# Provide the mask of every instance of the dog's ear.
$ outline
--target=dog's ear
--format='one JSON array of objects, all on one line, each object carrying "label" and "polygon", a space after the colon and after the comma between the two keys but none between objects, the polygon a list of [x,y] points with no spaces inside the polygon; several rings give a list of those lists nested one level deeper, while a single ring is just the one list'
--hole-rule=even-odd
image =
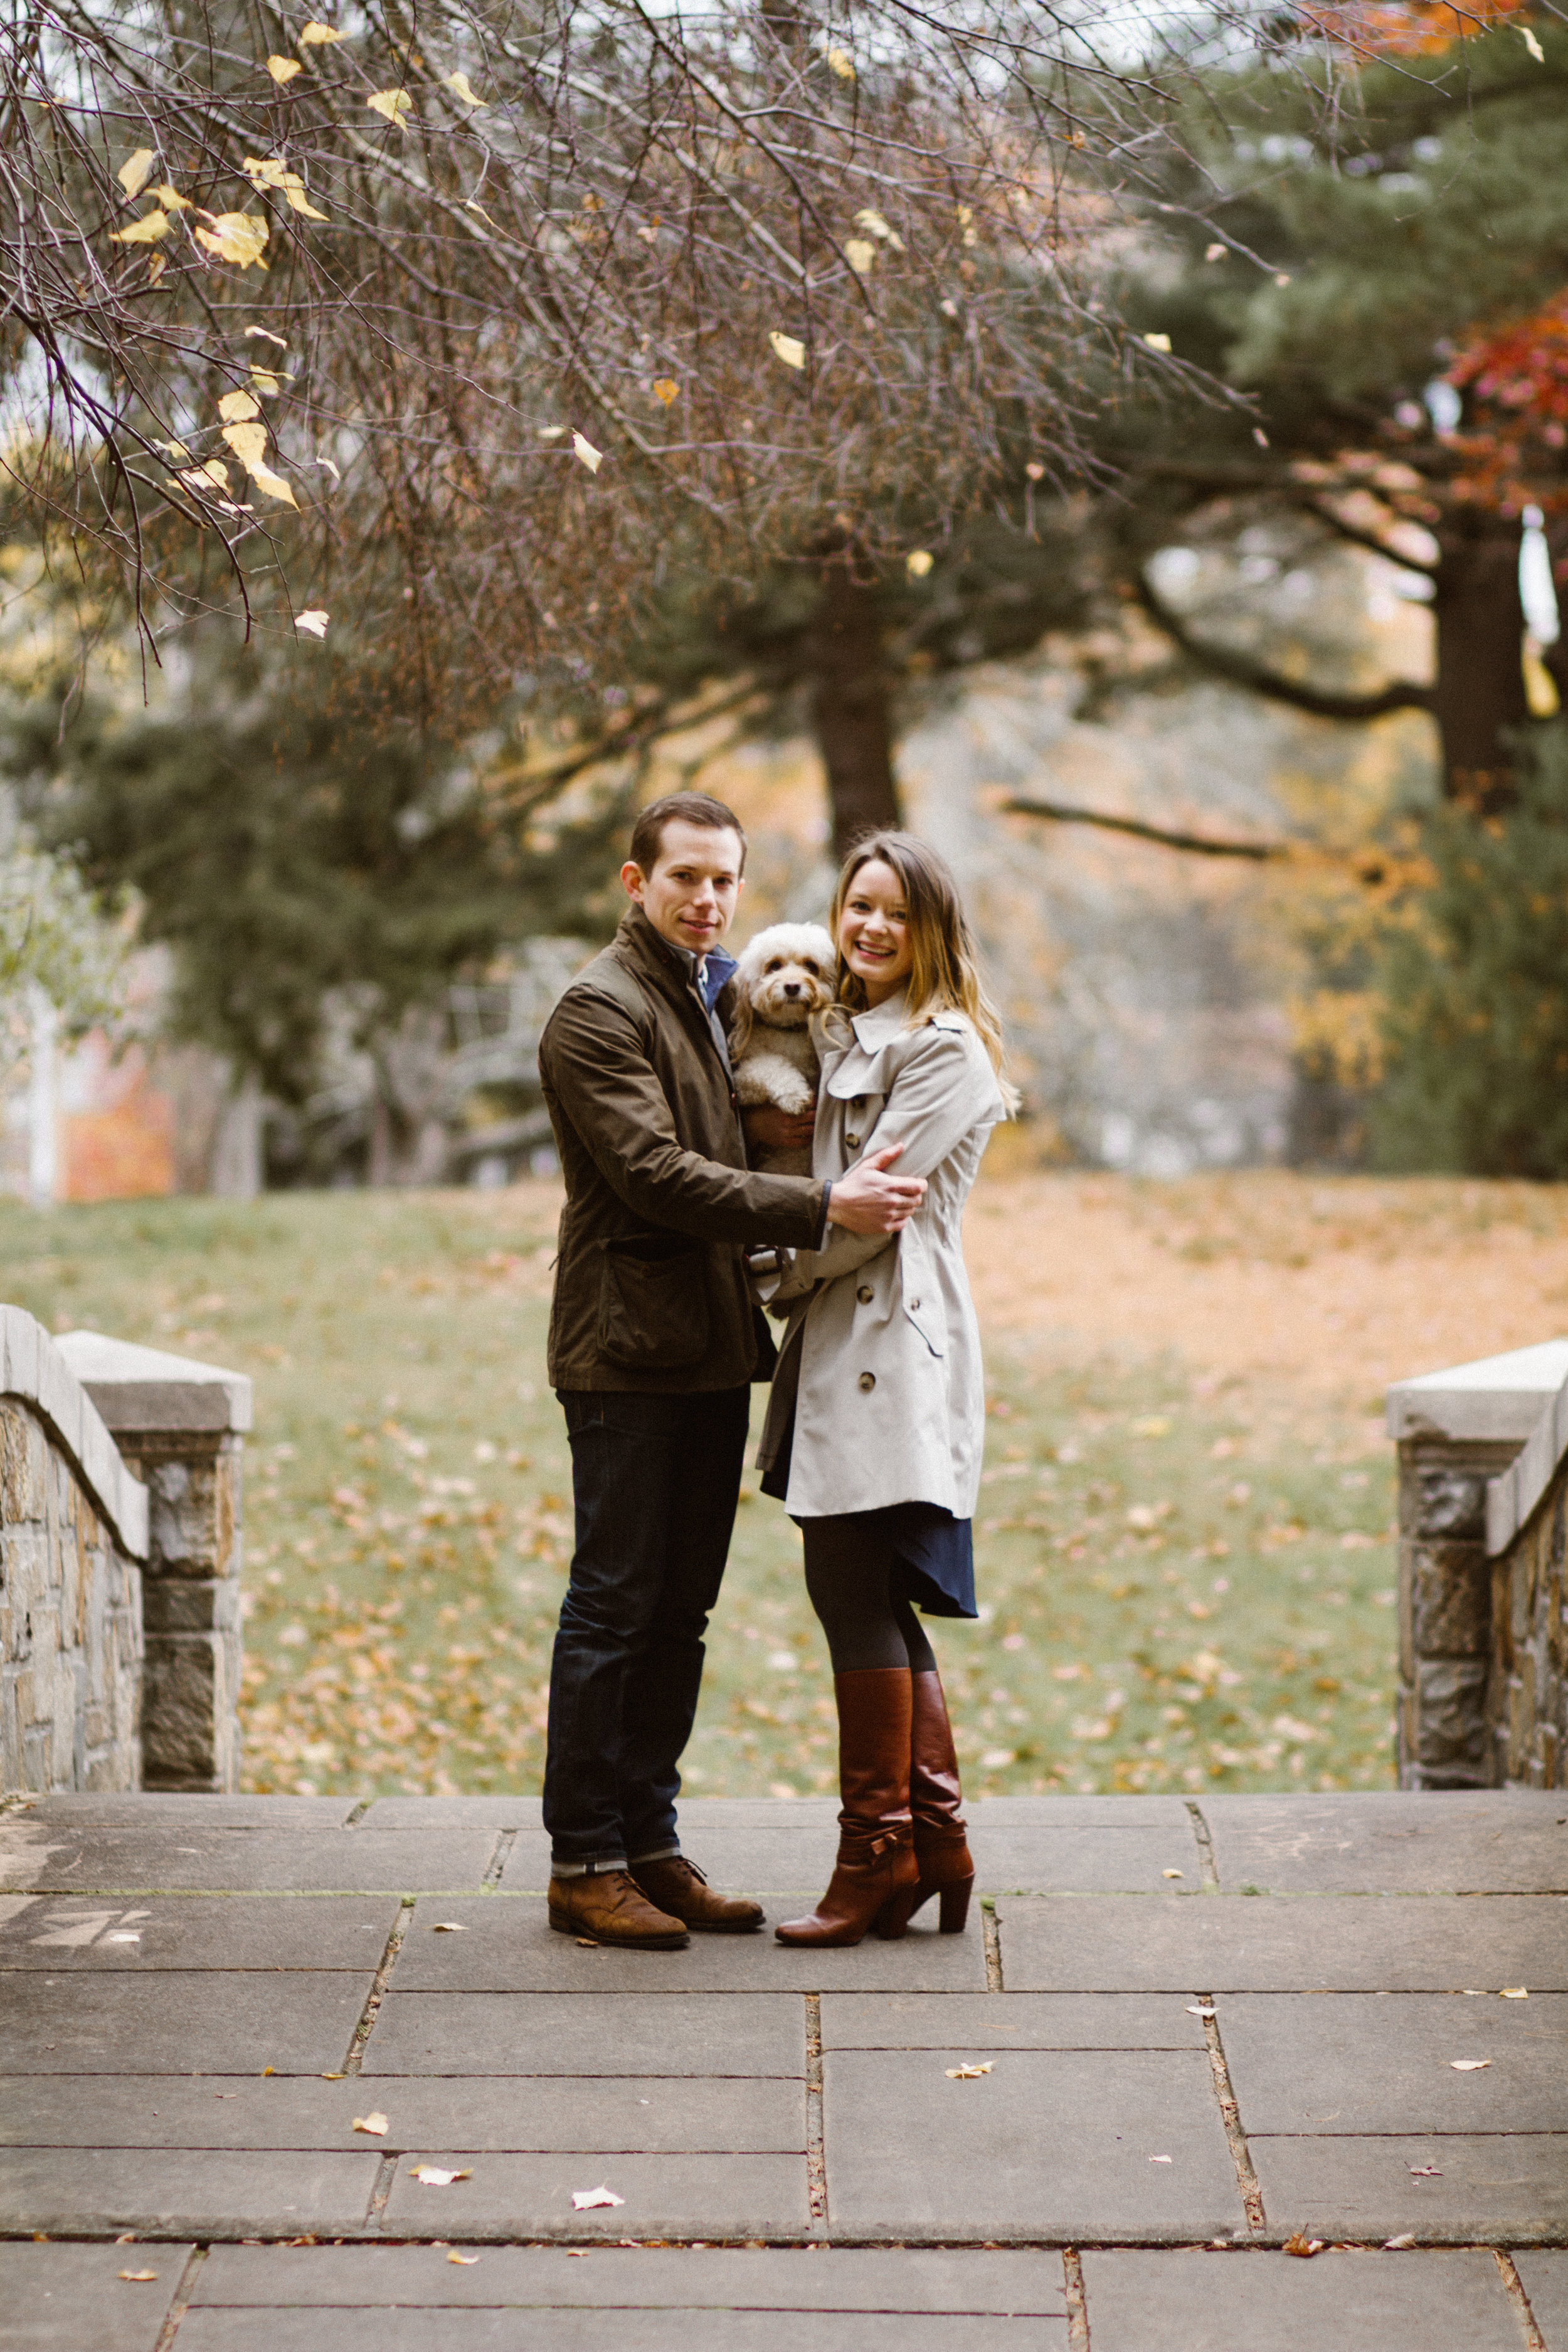
[{"label": "dog's ear", "polygon": [[752,1026],[752,1008],[748,976],[742,972],[737,972],[729,1026],[729,1042],[732,1062],[742,1057],[748,1048]]}]

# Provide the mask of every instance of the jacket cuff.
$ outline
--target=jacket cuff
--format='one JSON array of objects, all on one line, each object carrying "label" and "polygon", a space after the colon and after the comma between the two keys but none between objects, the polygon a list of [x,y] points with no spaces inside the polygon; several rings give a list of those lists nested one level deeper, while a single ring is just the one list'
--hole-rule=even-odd
[{"label": "jacket cuff", "polygon": [[829,1231],[829,1206],[832,1189],[832,1180],[823,1182],[820,1221],[812,1245],[815,1250],[819,1250],[825,1245]]}]

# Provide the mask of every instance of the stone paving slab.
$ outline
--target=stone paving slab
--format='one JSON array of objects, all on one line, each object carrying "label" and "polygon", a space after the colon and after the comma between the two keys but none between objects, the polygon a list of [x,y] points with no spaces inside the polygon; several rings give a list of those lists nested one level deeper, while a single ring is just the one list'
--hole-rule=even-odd
[{"label": "stone paving slab", "polygon": [[[13,2077],[0,2101],[0,2146],[333,2150],[391,2152],[437,2144],[468,2152],[591,2151],[801,2153],[806,2147],[804,2082],[781,2078],[405,2078],[394,2087],[354,2079],[337,2084],[293,2076],[201,2078],[121,2075],[63,2095],[57,2077]],[[353,2120],[376,2109],[387,2116],[388,2132],[373,2139],[353,2132]]]},{"label": "stone paving slab", "polygon": [[0,2075],[259,2073],[268,2063],[281,2074],[317,2074],[342,2066],[373,1981],[369,1969],[360,1978],[342,1973],[67,1973],[54,1979],[18,1970],[7,1979],[0,2012]]},{"label": "stone paving slab", "polygon": [[179,1826],[166,1831],[22,1828],[0,1822],[0,1856],[7,1888],[72,1894],[81,1891],[199,1890],[400,1893],[481,1886],[497,1848],[497,1834],[487,1831],[429,1832],[322,1832],[306,1828],[283,1835],[255,1828],[211,1831]]},{"label": "stone paving slab", "polygon": [[[154,1830],[199,1826],[205,1830],[302,1827],[329,1830],[345,1825],[358,1802],[352,1796],[238,1795],[153,1791],[130,1793],[84,1790],[52,1793],[31,1799],[8,1819],[51,1827]],[[414,1826],[435,1826],[427,1818]]]},{"label": "stone paving slab", "polygon": [[[1250,2133],[1568,2132],[1568,1995],[1536,1995],[1526,2000],[1421,1994],[1303,1996],[1225,1994],[1216,2000],[1221,2035],[1245,2129]],[[1482,2069],[1458,2071],[1450,2061],[1484,2059]]]},{"label": "stone paving slab", "polygon": [[1062,2259],[1055,2252],[846,2249],[600,2248],[581,2258],[556,2247],[485,2245],[473,2267],[451,2265],[437,2246],[408,2244],[334,2248],[216,2246],[196,2275],[191,2305],[343,2307],[561,2306],[957,2314],[1066,2316]]},{"label": "stone paving slab", "polygon": [[1561,1893],[1568,1890],[1568,1799],[1560,1791],[1478,1791],[1434,1812],[1426,1792],[1366,1792],[1315,1798],[1222,1797],[1204,1801],[1222,1889],[1233,1892],[1249,1884],[1275,1893],[1346,1892]]},{"label": "stone paving slab", "polygon": [[[606,2352],[607,2342],[626,2345],[631,2352],[779,2352],[780,2320],[773,2313],[659,2310],[620,2315],[612,2326],[605,2313],[568,2309],[494,2312],[465,2309],[440,2314],[438,2352]],[[859,2313],[810,2315],[810,2352],[1068,2352],[1066,2320]],[[208,2310],[190,2313],[180,2331],[179,2352],[321,2352],[320,2319],[308,2312]],[[333,2352],[434,2352],[429,2312],[390,2311],[334,2313],[331,2331]]]},{"label": "stone paving slab", "polygon": [[935,2049],[963,2042],[986,2052],[996,2049],[1204,2049],[1204,2022],[1180,1997],[1168,1995],[865,1995],[830,1993],[821,2000],[821,2032],[824,2049]]},{"label": "stone paving slab", "polygon": [[1522,2250],[1513,2257],[1536,2324],[1545,2340],[1548,2352],[1568,2352],[1568,2252]]},{"label": "stone paving slab", "polygon": [[[1112,1833],[1090,1827],[971,1828],[978,1891],[1196,1893],[1202,1885],[1202,1863],[1187,1821],[1168,1827],[1120,1829]],[[836,1822],[811,1829],[719,1829],[699,1835],[686,1831],[685,1846],[716,1887],[766,1898],[813,1896],[822,1890],[831,1874],[837,1846]],[[507,1860],[500,1885],[509,1892],[542,1893],[548,1879],[548,1844],[540,1837],[519,1841]],[[780,1901],[769,1902],[773,1917],[789,1916]],[[1173,1880],[1164,1874],[1173,1867],[1182,1876]]]},{"label": "stone paving slab", "polygon": [[[28,2242],[0,2242],[0,2310],[4,2310],[6,2352],[153,2352],[191,2248],[161,2244],[147,2261],[112,2245],[37,2245]],[[117,2274],[126,2269],[154,2268],[158,2276],[151,2283],[125,2283]]]},{"label": "stone paving slab", "polygon": [[[1431,2242],[1563,2240],[1568,2236],[1568,2136],[1519,2134],[1487,2137],[1426,2136],[1354,2137],[1247,2137],[1270,2227],[1283,2236],[1299,2228],[1320,2237],[1383,2241],[1408,2231]],[[1425,2176],[1428,2166],[1438,2168],[1437,2178]]]},{"label": "stone paving slab", "polygon": [[400,1906],[393,1897],[323,1896],[294,1902],[271,1896],[160,1895],[129,1906],[90,1904],[80,1897],[6,1898],[19,1906],[0,1918],[0,1970],[41,1971],[55,1975],[70,1970],[246,1969],[373,1970],[379,1964]]},{"label": "stone paving slab", "polygon": [[1568,1899],[1552,1896],[1500,1897],[1488,1901],[1446,1896],[1249,1897],[1220,1895],[1192,1903],[1155,1904],[1131,1896],[997,1899],[1004,1982],[1009,1990],[1440,1990],[1524,1985],[1532,1990],[1568,1990]]},{"label": "stone paving slab", "polygon": [[[543,1900],[504,1895],[416,1904],[392,1980],[398,1990],[761,1992],[851,1987],[859,1990],[984,1990],[987,1980],[983,1931],[975,1911],[963,1936],[940,1935],[933,1904],[899,1941],[885,1943],[872,1937],[853,1948],[805,1951],[779,1945],[769,1929],[743,1936],[698,1935],[679,1952],[637,1953],[608,1947],[584,1948],[574,1937],[551,1929]],[[442,1919],[458,1924],[461,1934],[437,1932]]]},{"label": "stone paving slab", "polygon": [[1477,2251],[1432,2253],[1326,2252],[1310,2261],[1250,2250],[1221,2253],[1089,2250],[1082,2257],[1092,2352],[1524,2352],[1521,2333],[1490,2254]]},{"label": "stone paving slab", "polygon": [[795,1996],[768,1994],[709,1997],[681,1993],[592,1992],[570,1995],[398,1993],[384,1997],[364,2054],[364,2077],[452,2075],[539,2076],[802,2076],[805,2061],[804,2003]]},{"label": "stone paving slab", "polygon": [[0,2229],[78,2233],[132,2231],[186,2236],[342,2233],[363,2228],[379,2167],[375,2154],[33,2147],[0,2151]]},{"label": "stone paving slab", "polygon": [[[577,2154],[467,2156],[459,2149],[427,2147],[401,2156],[386,2210],[387,2230],[447,2237],[565,2238],[576,2242],[628,2236],[742,2237],[809,2234],[812,2229],[805,2154]],[[471,2164],[472,2179],[439,2189],[420,2182],[411,2173],[416,2162],[453,2169]],[[624,2200],[621,2207],[575,2210],[573,2193],[605,2184]]]},{"label": "stone paving slab", "polygon": [[[995,1827],[1099,1828],[1108,1830],[1162,1828],[1190,1835],[1191,1822],[1186,1801],[1171,1795],[1110,1796],[1062,1794],[1047,1797],[1014,1797],[977,1800],[968,1807],[968,1822],[976,1834]],[[681,1838],[695,1850],[713,1830],[763,1829],[785,1834],[835,1830],[838,1808],[837,1798],[780,1800],[682,1796],[679,1806]],[[376,1799],[363,1820],[364,1829],[420,1829],[447,1824],[542,1831],[540,1798],[502,1793],[448,1797],[384,1797]],[[192,1802],[336,1804],[338,1800],[203,1800]]]},{"label": "stone paving slab", "polygon": [[[1205,2055],[1198,2053],[996,2053],[989,2049],[919,2053],[834,2051],[824,2057],[824,2100],[829,2218],[835,2232],[900,2239],[1190,2240],[1245,2227],[1245,2215]],[[977,2059],[994,2059],[995,2072],[980,2080],[950,2080],[945,2070]]]}]

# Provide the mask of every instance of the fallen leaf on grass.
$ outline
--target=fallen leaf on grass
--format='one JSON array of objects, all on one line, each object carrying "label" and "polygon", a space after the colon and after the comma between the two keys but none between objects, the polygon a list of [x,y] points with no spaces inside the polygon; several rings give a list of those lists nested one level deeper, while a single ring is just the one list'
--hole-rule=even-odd
[{"label": "fallen leaf on grass", "polygon": [[419,2165],[410,2168],[411,2177],[428,2186],[447,2186],[472,2177],[471,2168],[454,2170],[446,2169],[430,2165]]},{"label": "fallen leaf on grass", "polygon": [[121,2271],[116,2274],[121,2280],[132,2283],[149,2283],[156,2280],[158,2273],[152,2270],[133,2271]]},{"label": "fallen leaf on grass", "polygon": [[372,2111],[369,2115],[353,2119],[352,2127],[353,2131],[378,2137],[385,2136],[389,2128],[388,2116],[380,2111]]},{"label": "fallen leaf on grass", "polygon": [[1282,2250],[1285,2253],[1301,2258],[1310,2258],[1324,2250],[1325,2242],[1309,2238],[1304,2232],[1298,2231],[1286,2241]]},{"label": "fallen leaf on grass", "polygon": [[1448,2062],[1454,2071],[1469,2072],[1479,2071],[1491,2065],[1491,2061],[1484,2059],[1463,2059]]},{"label": "fallen leaf on grass", "polygon": [[475,2266],[481,2258],[468,2256],[454,2251],[448,2251],[446,2258],[448,2263],[461,2266]]},{"label": "fallen leaf on grass", "polygon": [[620,2207],[626,2200],[602,2185],[595,2189],[573,2192],[572,2201],[575,2210],[583,2210],[604,2207],[608,2208]]},{"label": "fallen leaf on grass", "polygon": [[948,2078],[954,2080],[974,2079],[989,2074],[993,2070],[994,2062],[984,2062],[945,2070]]}]

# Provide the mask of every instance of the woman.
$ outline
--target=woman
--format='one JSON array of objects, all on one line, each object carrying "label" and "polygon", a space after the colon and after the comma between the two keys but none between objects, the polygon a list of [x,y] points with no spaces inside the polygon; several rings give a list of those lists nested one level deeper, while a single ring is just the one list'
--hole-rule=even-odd
[{"label": "woman", "polygon": [[984,1395],[978,1334],[962,1257],[961,1216],[992,1127],[1008,1115],[1014,1097],[1002,1075],[1001,1025],[984,992],[956,887],[942,859],[909,834],[883,831],[857,845],[842,871],[830,921],[838,953],[838,1003],[826,1018],[813,1173],[834,1179],[868,1151],[901,1144],[897,1172],[926,1178],[923,1204],[897,1235],[864,1239],[836,1234],[819,1252],[799,1254],[768,1303],[791,1303],[759,1458],[764,1492],[781,1497],[803,1531],[807,1591],[829,1642],[839,1720],[842,1834],[832,1883],[814,1913],[775,1929],[786,1945],[855,1945],[872,1927],[883,1938],[901,1936],[913,1911],[940,1893],[942,1931],[963,1930],[973,1882],[952,1732],[934,1655],[914,1613],[975,1617],[971,1528],[983,1452]]}]

